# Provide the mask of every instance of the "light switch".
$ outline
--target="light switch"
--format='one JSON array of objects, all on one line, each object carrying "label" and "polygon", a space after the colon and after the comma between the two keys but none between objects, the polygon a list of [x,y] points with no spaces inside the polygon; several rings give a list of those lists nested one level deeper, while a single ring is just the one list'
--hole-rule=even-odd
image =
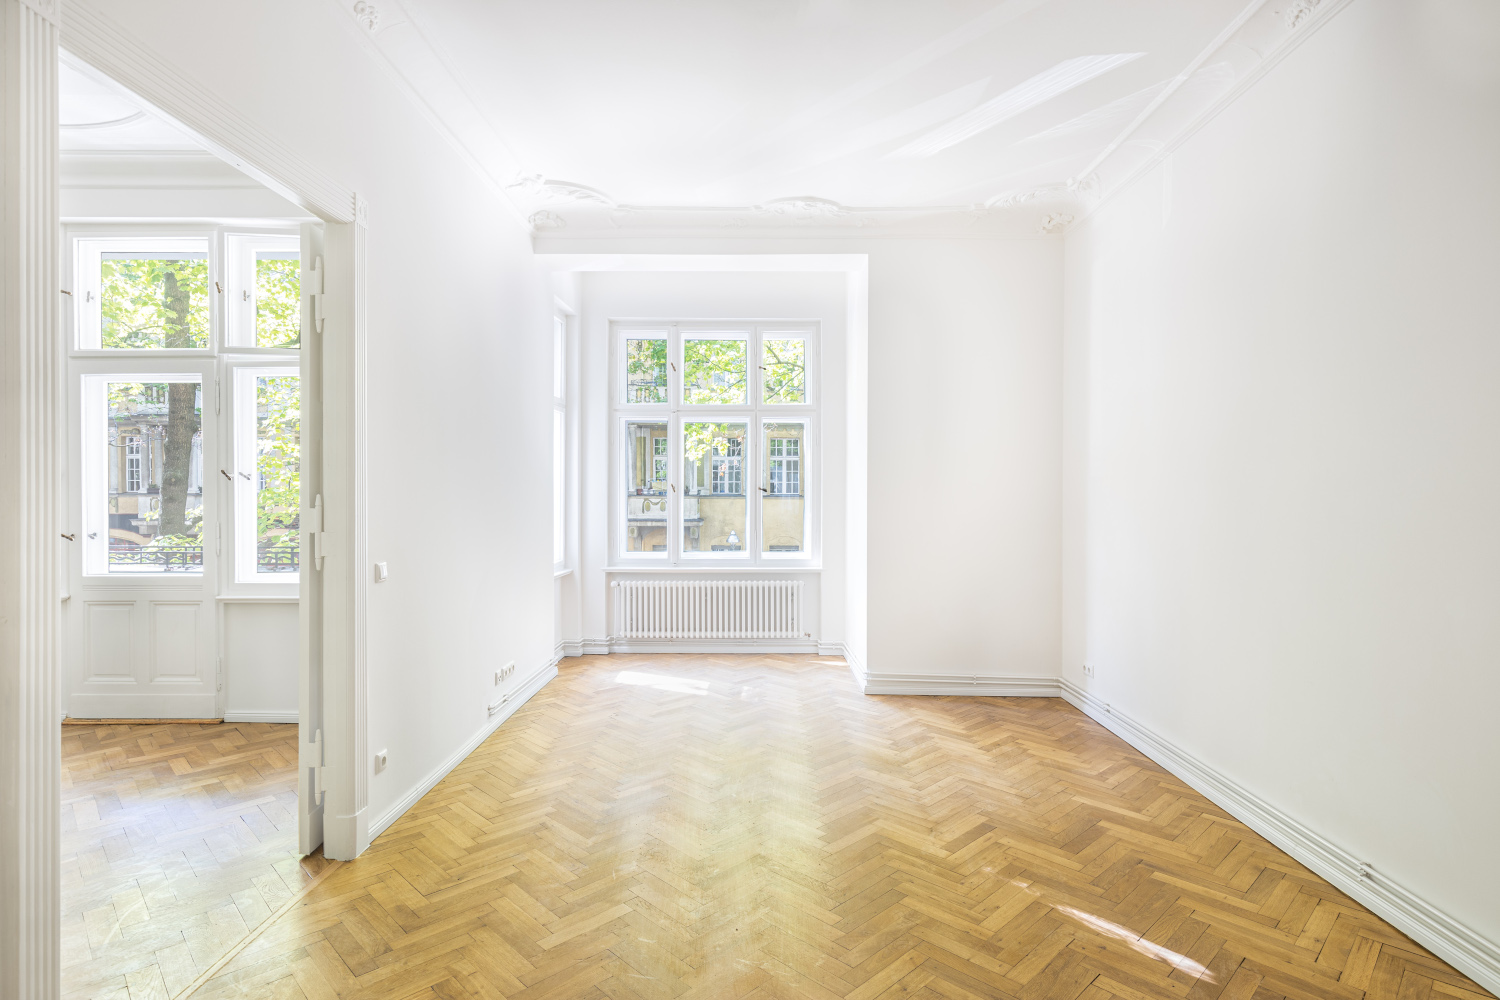
[{"label": "light switch", "polygon": [[388,576],[387,562],[376,562],[374,565],[374,578],[376,583],[386,582]]}]

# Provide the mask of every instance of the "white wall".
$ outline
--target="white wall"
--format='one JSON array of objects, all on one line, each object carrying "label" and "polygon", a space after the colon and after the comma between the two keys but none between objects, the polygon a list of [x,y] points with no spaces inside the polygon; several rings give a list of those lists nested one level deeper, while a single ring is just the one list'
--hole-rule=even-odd
[{"label": "white wall", "polygon": [[369,780],[369,824],[378,830],[490,723],[485,706],[496,697],[493,668],[516,660],[515,686],[550,663],[553,645],[550,542],[549,287],[533,261],[527,233],[364,48],[353,21],[332,4],[274,0],[238,7],[197,5],[180,0],[101,0],[93,6],[123,25],[178,72],[191,78],[317,167],[368,199],[369,556],[390,565],[390,581],[370,587],[368,616],[369,750],[389,750],[389,767]]},{"label": "white wall", "polygon": [[1064,675],[1330,841],[1489,939],[1500,942],[1500,870],[1492,864],[1500,813],[1500,727],[1494,723],[1500,682],[1500,350],[1493,293],[1500,268],[1500,7],[1455,1],[1361,0],[1346,9],[1148,176],[1067,236],[1068,530]]},{"label": "white wall", "polygon": [[1058,663],[1061,429],[1061,257],[1059,240],[961,241],[889,241],[871,253],[869,276],[869,347],[868,670],[873,674],[1053,677]]},{"label": "white wall", "polygon": [[[547,237],[536,240],[540,252],[620,254],[816,254],[864,255],[869,270],[846,289],[849,328],[867,328],[867,338],[851,336],[845,389],[850,431],[846,476],[852,487],[845,509],[845,640],[858,665],[875,675],[1053,678],[1057,673],[1059,624],[1062,246],[1058,238],[1006,240],[924,239],[604,239]],[[902,463],[916,463],[918,486],[905,486]]]}]

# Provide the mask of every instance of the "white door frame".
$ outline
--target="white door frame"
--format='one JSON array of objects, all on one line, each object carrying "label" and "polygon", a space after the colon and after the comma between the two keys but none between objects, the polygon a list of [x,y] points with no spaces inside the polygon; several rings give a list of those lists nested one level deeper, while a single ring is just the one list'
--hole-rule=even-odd
[{"label": "white door frame", "polygon": [[154,111],[204,138],[214,153],[325,221],[323,396],[323,529],[324,572],[303,573],[304,587],[317,587],[323,620],[305,623],[321,638],[321,661],[305,665],[325,694],[325,719],[302,719],[304,744],[321,728],[325,765],[316,777],[326,791],[325,854],[347,859],[367,847],[368,757],[366,749],[364,404],[365,396],[364,203],[347,188],[164,62],[123,27],[83,4],[70,5],[60,26],[58,0],[0,0],[0,427],[0,464],[9,474],[0,477],[0,558],[0,1000],[55,1000],[59,992],[60,946],[59,861],[60,575],[65,542],[59,538],[62,471],[61,407],[63,343],[60,329],[57,66],[59,46],[133,92]]},{"label": "white door frame", "polygon": [[0,426],[7,429],[0,437],[0,554],[0,1000],[55,1000],[59,991],[60,681],[60,565],[62,559],[60,529],[62,351],[56,335],[60,320],[57,71],[57,0],[0,0]]}]

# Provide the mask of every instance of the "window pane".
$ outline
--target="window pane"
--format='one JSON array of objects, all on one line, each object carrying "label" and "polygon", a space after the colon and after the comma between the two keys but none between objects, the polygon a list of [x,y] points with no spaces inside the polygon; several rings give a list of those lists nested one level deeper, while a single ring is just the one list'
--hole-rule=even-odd
[{"label": "window pane", "polygon": [[633,338],[625,340],[626,372],[626,403],[664,403],[668,402],[667,377],[667,341],[664,336]]},{"label": "window pane", "polygon": [[566,452],[565,429],[565,414],[564,410],[554,409],[553,444],[553,561],[555,565],[563,563],[565,556],[565,456]]},{"label": "window pane", "polygon": [[626,529],[625,550],[634,553],[658,553],[665,559],[667,547],[668,489],[666,454],[668,427],[666,423],[629,422],[626,426]]},{"label": "window pane", "polygon": [[257,449],[256,516],[257,574],[298,572],[300,542],[300,379],[296,376],[263,376],[256,379]]},{"label": "window pane", "polygon": [[300,254],[296,251],[255,251],[256,347],[300,347],[301,300],[300,295]]},{"label": "window pane", "polygon": [[683,402],[688,405],[709,404],[742,404],[746,401],[747,351],[746,341],[742,339],[696,339],[688,338],[683,341],[684,374],[683,379]]},{"label": "window pane", "polygon": [[201,573],[203,560],[202,529],[204,506],[201,401],[201,384],[196,381],[167,383],[107,382],[106,435],[108,534],[108,570],[112,573],[168,572]]},{"label": "window pane", "polygon": [[743,423],[720,423],[698,422],[683,424],[684,499],[683,520],[683,553],[737,552],[744,550],[746,531],[745,465],[747,425]]},{"label": "window pane", "polygon": [[806,456],[805,424],[799,422],[767,423],[764,429],[764,492],[762,496],[762,552],[803,552],[805,544],[805,502],[804,475]]},{"label": "window pane", "polygon": [[782,339],[767,339],[762,340],[763,352],[762,362],[763,400],[767,403],[802,403],[806,401],[805,340],[800,338]]},{"label": "window pane", "polygon": [[208,261],[206,252],[193,253],[103,252],[100,259],[101,279],[100,289],[101,347],[118,349],[192,349],[209,347]]}]

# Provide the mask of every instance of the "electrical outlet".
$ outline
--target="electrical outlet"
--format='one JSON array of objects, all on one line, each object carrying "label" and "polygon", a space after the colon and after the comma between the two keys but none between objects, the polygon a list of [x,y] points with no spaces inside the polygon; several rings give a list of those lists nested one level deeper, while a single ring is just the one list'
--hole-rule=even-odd
[{"label": "electrical outlet", "polygon": [[386,768],[388,761],[388,751],[383,749],[374,754],[374,769],[375,773],[380,773]]},{"label": "electrical outlet", "polygon": [[516,662],[512,661],[495,672],[495,678],[494,683],[498,685],[509,679],[513,675]]},{"label": "electrical outlet", "polygon": [[1095,668],[1093,664],[1085,663],[1083,666],[1083,672],[1086,677],[1093,678],[1095,675]]}]

